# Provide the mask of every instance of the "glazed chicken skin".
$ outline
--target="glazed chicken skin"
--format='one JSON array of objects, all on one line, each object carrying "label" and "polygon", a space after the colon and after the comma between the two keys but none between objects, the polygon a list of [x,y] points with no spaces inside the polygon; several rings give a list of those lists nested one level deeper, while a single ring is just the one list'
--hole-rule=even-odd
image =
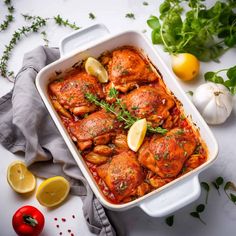
[{"label": "glazed chicken skin", "polygon": [[102,178],[110,190],[114,195],[117,201],[118,202],[136,192],[136,188],[142,183],[143,179],[143,174],[142,169],[139,163],[138,163],[136,155],[131,151],[126,151],[128,152],[123,152],[113,157],[111,161],[97,167],[97,171],[98,175]]},{"label": "glazed chicken skin", "polygon": [[156,73],[153,72],[149,64],[145,59],[141,57],[139,53],[131,48],[123,48],[112,51],[112,57],[108,65],[108,71],[110,83],[108,85],[107,90],[109,91],[110,88],[113,87],[122,92],[126,92],[132,88],[143,83],[148,82],[157,81],[159,77]]},{"label": "glazed chicken skin", "polygon": [[[52,82],[49,86],[49,88],[53,95],[55,95],[58,103],[56,109],[60,105],[64,108],[69,110],[71,112],[76,115],[82,115],[86,113],[94,111],[96,109],[96,105],[90,103],[85,97],[85,93],[93,93],[101,99],[104,95],[101,85],[95,77],[89,75],[84,71],[72,73],[68,75],[62,80]],[[62,113],[58,108],[57,110]]]},{"label": "glazed chicken skin", "polygon": [[158,125],[170,115],[169,111],[175,104],[174,100],[172,99],[170,95],[167,94],[161,86],[154,87],[148,86],[142,86],[132,91],[125,97],[124,102],[126,106],[126,107],[131,114],[132,116],[140,118],[140,119],[145,118],[149,121],[155,123],[155,125]]},{"label": "glazed chicken skin", "polygon": [[188,157],[193,153],[196,147],[197,141],[196,143],[195,137],[191,130],[185,129],[175,128],[170,131],[164,136],[161,137],[157,135],[155,135],[151,138],[150,142],[146,141],[141,147],[139,151],[139,155],[138,159],[141,164],[163,178],[167,178],[176,177],[179,173]]},{"label": "glazed chicken skin", "polygon": [[92,144],[96,145],[100,145],[107,144],[115,134],[115,131],[117,124],[115,117],[109,113],[103,110],[92,113],[85,118],[76,122],[71,123],[68,128],[73,140],[76,141],[78,146],[82,151],[92,146]]}]

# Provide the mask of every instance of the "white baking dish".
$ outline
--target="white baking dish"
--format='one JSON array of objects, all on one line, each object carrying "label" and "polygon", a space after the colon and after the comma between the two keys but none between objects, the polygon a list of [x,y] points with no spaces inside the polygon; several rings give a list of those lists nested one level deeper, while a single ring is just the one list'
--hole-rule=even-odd
[{"label": "white baking dish", "polygon": [[[198,178],[198,174],[209,166],[216,159],[218,152],[218,145],[211,131],[201,116],[180,86],[172,73],[164,63],[147,39],[141,34],[135,31],[127,31],[115,35],[111,35],[105,26],[98,24],[75,32],[62,40],[60,48],[61,58],[40,71],[36,79],[36,86],[47,108],[67,145],[83,174],[87,180],[96,196],[105,207],[112,210],[124,210],[136,206],[140,206],[149,216],[165,216],[177,210],[195,200],[199,197],[201,189]],[[57,113],[54,109],[49,98],[47,88],[50,78],[55,75],[55,71],[65,71],[77,62],[90,56],[97,57],[105,51],[114,49],[126,45],[130,45],[142,49],[144,53],[150,60],[160,71],[167,86],[182,103],[186,114],[192,117],[193,121],[199,129],[201,136],[208,148],[209,154],[207,162],[183,176],[156,190],[140,198],[125,204],[113,204],[107,201],[100,190],[97,185],[79,152],[76,146],[71,139],[61,121]]]}]

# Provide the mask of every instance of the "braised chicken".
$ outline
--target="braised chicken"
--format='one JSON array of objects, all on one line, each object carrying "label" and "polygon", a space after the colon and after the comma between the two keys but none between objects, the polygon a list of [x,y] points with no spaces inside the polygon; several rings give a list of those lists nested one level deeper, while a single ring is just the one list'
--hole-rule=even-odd
[{"label": "braised chicken", "polygon": [[[60,117],[71,138],[77,146],[83,160],[86,164],[100,191],[108,201],[114,204],[125,204],[143,196],[165,185],[203,164],[207,159],[207,150],[198,133],[185,114],[182,106],[173,94],[167,89],[163,79],[154,68],[147,58],[138,50],[130,46],[125,46],[109,52],[105,52],[97,58],[108,74],[108,82],[100,83],[99,79],[86,73],[86,62],[81,64],[81,66],[66,74],[61,75],[49,84],[48,89],[52,104]],[[133,123],[143,118],[147,119],[147,128],[139,126],[133,134],[129,129]],[[141,145],[136,153],[132,151],[131,140]],[[143,131],[144,139],[140,140],[139,130]],[[93,71],[98,72],[99,68],[95,66]]]},{"label": "braised chicken", "polygon": [[[76,115],[82,115],[86,113],[94,111],[96,109],[96,105],[90,103],[85,97],[85,93],[92,93],[101,98],[104,96],[101,84],[97,80],[96,78],[90,75],[83,71],[83,72],[72,73],[67,76],[61,80],[56,80],[49,85],[49,88],[53,95],[56,96],[57,101],[64,109],[68,109],[71,112]],[[61,114],[63,111],[58,109]]]},{"label": "braised chicken", "polygon": [[140,150],[138,159],[141,164],[163,178],[168,178],[177,176],[181,170],[184,164],[187,159],[194,151],[196,146],[196,142],[194,134],[189,130],[175,128],[168,132],[165,136],[161,137],[157,135],[155,135],[151,138],[150,142],[146,141],[142,146]]},{"label": "braised chicken", "polygon": [[136,89],[132,91],[125,97],[124,102],[127,108],[132,115],[132,116],[140,118],[145,118],[149,121],[155,123],[153,124],[160,125],[169,115],[169,110],[173,107],[175,103],[172,97],[166,93],[162,87],[160,86],[155,87],[147,86],[140,86],[142,87]]},{"label": "braised chicken", "polygon": [[149,82],[156,81],[161,77],[152,70],[149,63],[143,58],[141,56],[137,51],[130,48],[121,48],[113,51],[111,60],[109,62],[108,66],[109,80],[111,81],[108,86],[108,91],[110,87],[114,87],[118,90],[122,92],[126,92],[131,89],[138,85]]},{"label": "braised chicken", "polygon": [[143,179],[143,174],[142,169],[139,163],[138,163],[136,155],[130,151],[126,151],[128,152],[123,152],[113,157],[111,161],[107,163],[97,167],[97,171],[99,176],[103,179],[110,190],[113,193],[119,203],[123,199],[131,195],[135,192],[137,187],[142,183]]},{"label": "braised chicken", "polygon": [[97,145],[107,144],[115,134],[115,131],[117,123],[115,117],[109,113],[103,110],[92,113],[85,118],[76,122],[71,123],[68,128],[70,133],[71,133],[73,140],[77,142],[78,147],[82,150],[92,147],[92,144]]}]

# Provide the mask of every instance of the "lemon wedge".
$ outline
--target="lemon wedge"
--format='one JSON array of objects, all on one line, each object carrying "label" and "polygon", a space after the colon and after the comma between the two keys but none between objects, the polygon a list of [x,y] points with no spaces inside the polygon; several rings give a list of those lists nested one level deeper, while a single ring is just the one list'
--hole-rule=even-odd
[{"label": "lemon wedge", "polygon": [[127,141],[129,148],[134,151],[137,152],[139,148],[143,142],[147,129],[147,122],[145,118],[140,120],[139,120],[134,123],[130,128],[128,132]]},{"label": "lemon wedge", "polygon": [[85,69],[87,73],[98,78],[99,82],[104,83],[108,82],[108,74],[106,70],[102,64],[99,61],[92,57],[88,57],[85,63]]},{"label": "lemon wedge", "polygon": [[69,183],[64,177],[60,176],[56,176],[47,179],[42,182],[38,188],[36,193],[36,197],[40,204],[46,207],[53,207],[61,203],[65,200],[68,195],[70,189],[70,185]]},{"label": "lemon wedge", "polygon": [[8,166],[7,173],[7,180],[9,184],[12,188],[15,191],[19,193],[28,193],[34,190],[36,186],[36,179],[34,175],[28,170],[25,164],[21,161],[17,161],[19,160],[13,162]]}]

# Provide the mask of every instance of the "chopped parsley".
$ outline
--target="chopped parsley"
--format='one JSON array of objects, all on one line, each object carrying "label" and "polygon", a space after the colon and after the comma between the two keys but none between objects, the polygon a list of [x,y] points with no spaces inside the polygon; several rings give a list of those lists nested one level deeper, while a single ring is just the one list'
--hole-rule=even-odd
[{"label": "chopped parsley", "polygon": [[135,15],[132,13],[127,13],[125,16],[126,18],[135,19]]},{"label": "chopped parsley", "polygon": [[96,17],[93,13],[90,12],[89,15],[89,19],[90,19],[94,20]]}]

